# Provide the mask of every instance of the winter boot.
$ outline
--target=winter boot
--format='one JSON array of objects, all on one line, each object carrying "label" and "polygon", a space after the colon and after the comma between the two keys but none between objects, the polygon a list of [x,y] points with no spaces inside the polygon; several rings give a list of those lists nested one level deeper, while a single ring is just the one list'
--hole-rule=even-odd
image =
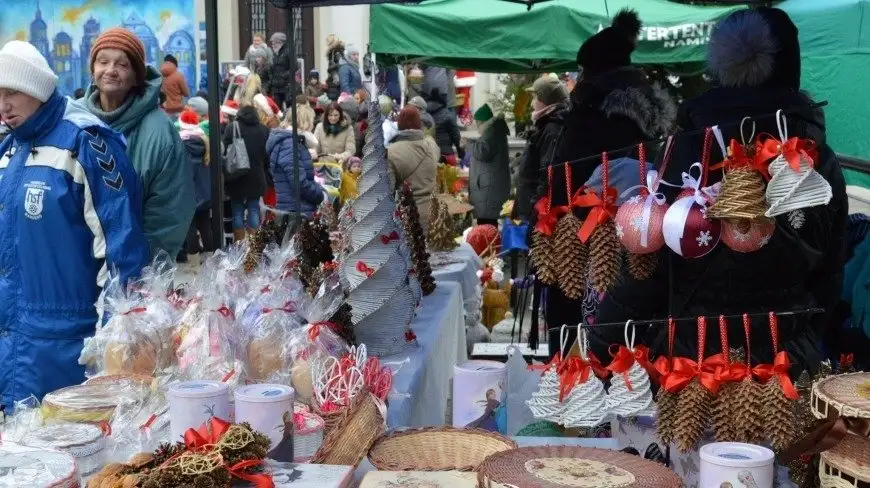
[{"label": "winter boot", "polygon": [[246,235],[245,234],[245,230],[243,229],[234,229],[233,232],[234,242],[238,242],[244,240]]}]

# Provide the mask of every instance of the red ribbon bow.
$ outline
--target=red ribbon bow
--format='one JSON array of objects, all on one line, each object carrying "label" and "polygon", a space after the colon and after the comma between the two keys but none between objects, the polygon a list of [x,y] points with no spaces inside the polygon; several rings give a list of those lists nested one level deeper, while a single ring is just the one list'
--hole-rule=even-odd
[{"label": "red ribbon bow", "polygon": [[764,364],[754,367],[752,371],[762,382],[776,378],[779,382],[785,396],[791,400],[799,400],[799,394],[796,389],[789,376],[788,372],[791,366],[787,351],[780,351],[775,356],[773,364]]},{"label": "red ribbon bow", "polygon": [[334,261],[328,261],[324,263],[323,262],[322,266],[324,270],[329,271],[333,271],[337,269],[339,264]]},{"label": "red ribbon bow", "polygon": [[263,308],[262,313],[265,314],[270,313],[274,311],[283,311],[287,313],[293,313],[296,311],[296,307],[295,302],[291,301],[287,301],[282,307],[278,308]]},{"label": "red ribbon bow", "polygon": [[589,373],[591,372],[600,378],[607,377],[608,371],[601,364],[595,355],[590,353],[588,361],[579,356],[569,356],[565,360],[558,362],[557,371],[560,377],[560,401],[562,401],[575,385],[585,383],[589,378]]},{"label": "red ribbon bow", "polygon": [[[228,430],[231,427],[230,423],[216,417],[211,417],[208,422],[203,424],[197,429],[192,428],[187,430],[184,435],[184,441],[188,450],[200,450],[207,449],[215,445]],[[263,464],[263,460],[244,460],[228,468],[231,475],[237,478],[253,483],[256,488],[274,488],[274,483],[270,474],[251,474],[246,472],[246,469]]]},{"label": "red ribbon bow", "polygon": [[382,242],[384,245],[388,245],[390,242],[399,240],[399,235],[397,231],[393,231],[388,235],[381,235],[380,238]]},{"label": "red ribbon bow", "polygon": [[794,171],[799,171],[801,158],[803,156],[807,158],[813,163],[817,158],[817,152],[814,141],[793,137],[783,142],[779,141],[772,137],[768,137],[762,141],[760,138],[756,143],[756,162],[763,161],[767,161],[780,155],[786,160]]},{"label": "red ribbon bow", "polygon": [[136,313],[143,313],[148,310],[147,309],[146,307],[136,307],[122,313],[121,315],[125,315],[123,316],[130,315]]},{"label": "red ribbon bow", "polygon": [[712,393],[716,394],[720,385],[720,381],[715,372],[712,372],[710,366],[705,367],[703,363],[699,364],[695,361],[687,358],[679,357],[673,359],[673,365],[672,370],[665,380],[664,385],[667,391],[674,393],[678,392],[684,388],[693,379],[697,378],[702,385]]},{"label": "red ribbon bow", "polygon": [[545,196],[538,200],[535,206],[538,216],[538,220],[535,226],[535,230],[546,236],[551,236],[559,217],[568,211],[569,207],[565,206],[550,208],[550,198]]},{"label": "red ribbon bow", "polygon": [[366,265],[366,263],[362,261],[358,261],[356,265],[356,269],[360,272],[365,274],[367,278],[369,278],[374,274],[375,270],[375,269],[370,267]]},{"label": "red ribbon bow", "polygon": [[239,479],[247,481],[253,484],[254,488],[274,488],[275,486],[272,476],[269,474],[251,474],[245,471],[249,468],[261,465],[265,462],[262,460],[244,460],[228,468],[231,475]]},{"label": "red ribbon bow", "polygon": [[615,216],[617,208],[615,204],[618,194],[615,188],[608,187],[600,194],[594,190],[581,188],[575,193],[571,201],[572,207],[592,207],[586,219],[578,231],[577,235],[580,240],[585,243],[598,225],[603,223]]},{"label": "red ribbon bow", "polygon": [[325,326],[333,331],[337,326],[331,322],[325,321],[321,321],[319,322],[315,322],[310,324],[308,331],[308,336],[311,342],[316,341],[319,336],[320,332],[320,327]]},{"label": "red ribbon bow", "polygon": [[651,380],[658,381],[658,372],[649,359],[649,350],[644,346],[636,346],[633,352],[627,346],[621,345],[618,349],[611,362],[605,369],[615,374],[622,374],[625,380],[626,386],[630,392],[633,388],[629,379],[628,372],[635,362],[647,372]]},{"label": "red ribbon bow", "polygon": [[226,318],[233,320],[235,320],[235,317],[233,311],[225,305],[222,305],[221,307],[215,310]]}]

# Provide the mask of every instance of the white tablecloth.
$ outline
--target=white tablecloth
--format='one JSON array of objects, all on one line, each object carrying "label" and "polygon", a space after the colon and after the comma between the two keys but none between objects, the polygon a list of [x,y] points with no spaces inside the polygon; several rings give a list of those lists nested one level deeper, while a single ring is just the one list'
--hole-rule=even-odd
[{"label": "white tablecloth", "polygon": [[399,362],[408,359],[394,377],[393,394],[389,397],[388,420],[389,427],[420,427],[444,424],[454,365],[467,360],[465,333],[460,285],[449,282],[439,282],[433,294],[423,298],[417,315],[411,326],[421,346],[410,352],[382,358],[382,362]]},{"label": "white tablecloth", "polygon": [[462,288],[462,297],[463,301],[476,297],[476,289],[479,284],[479,279],[476,274],[478,270],[482,269],[483,265],[482,261],[468,243],[462,243],[458,248],[448,253],[434,253],[434,260],[440,259],[442,256],[446,255],[453,259],[458,259],[462,261],[444,266],[433,267],[433,277],[440,282],[455,282],[460,284]]}]

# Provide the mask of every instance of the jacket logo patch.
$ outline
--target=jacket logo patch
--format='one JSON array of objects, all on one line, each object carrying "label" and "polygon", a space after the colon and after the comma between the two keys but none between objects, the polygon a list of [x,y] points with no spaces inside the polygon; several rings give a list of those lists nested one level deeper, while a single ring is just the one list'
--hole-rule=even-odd
[{"label": "jacket logo patch", "polygon": [[108,174],[103,176],[103,182],[110,188],[116,191],[120,190],[123,184],[123,179],[120,173],[115,174],[116,164],[114,156],[110,154],[105,158],[108,152],[108,144],[105,139],[99,137],[98,133],[86,129],[86,132],[92,137],[89,141],[89,145],[97,154],[96,159],[98,164],[103,171]]},{"label": "jacket logo patch", "polygon": [[[97,158],[98,163],[103,170],[109,173],[113,173],[115,169],[115,161],[113,155],[109,155],[108,161],[98,157]],[[105,141],[104,144],[105,147]]]},{"label": "jacket logo patch", "polygon": [[108,176],[104,176],[103,179],[106,185],[115,190],[119,190],[123,184],[123,177],[119,174],[112,178]]},{"label": "jacket logo patch", "polygon": [[89,143],[92,149],[100,154],[105,155],[107,150],[107,145],[106,141],[101,138],[97,137],[90,140]]},{"label": "jacket logo patch", "polygon": [[31,183],[29,183],[26,188],[24,200],[24,204],[25,216],[33,220],[40,220],[42,216],[45,187]]}]

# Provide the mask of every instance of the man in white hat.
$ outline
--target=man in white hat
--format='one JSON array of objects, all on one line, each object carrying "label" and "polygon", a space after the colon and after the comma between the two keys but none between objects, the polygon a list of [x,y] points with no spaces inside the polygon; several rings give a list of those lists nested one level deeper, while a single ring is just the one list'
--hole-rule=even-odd
[{"label": "man in white hat", "polygon": [[78,363],[84,339],[94,334],[98,316],[94,306],[113,269],[122,285],[137,277],[149,259],[149,246],[142,229],[142,198],[139,179],[126,157],[124,138],[78,104],[62,96],[56,89],[57,77],[34,46],[24,41],[9,41],[0,51],[0,117],[10,132],[0,145],[0,304],[0,384],[0,402],[10,413],[15,402],[34,394],[39,400],[48,392],[84,381],[85,365]]}]

